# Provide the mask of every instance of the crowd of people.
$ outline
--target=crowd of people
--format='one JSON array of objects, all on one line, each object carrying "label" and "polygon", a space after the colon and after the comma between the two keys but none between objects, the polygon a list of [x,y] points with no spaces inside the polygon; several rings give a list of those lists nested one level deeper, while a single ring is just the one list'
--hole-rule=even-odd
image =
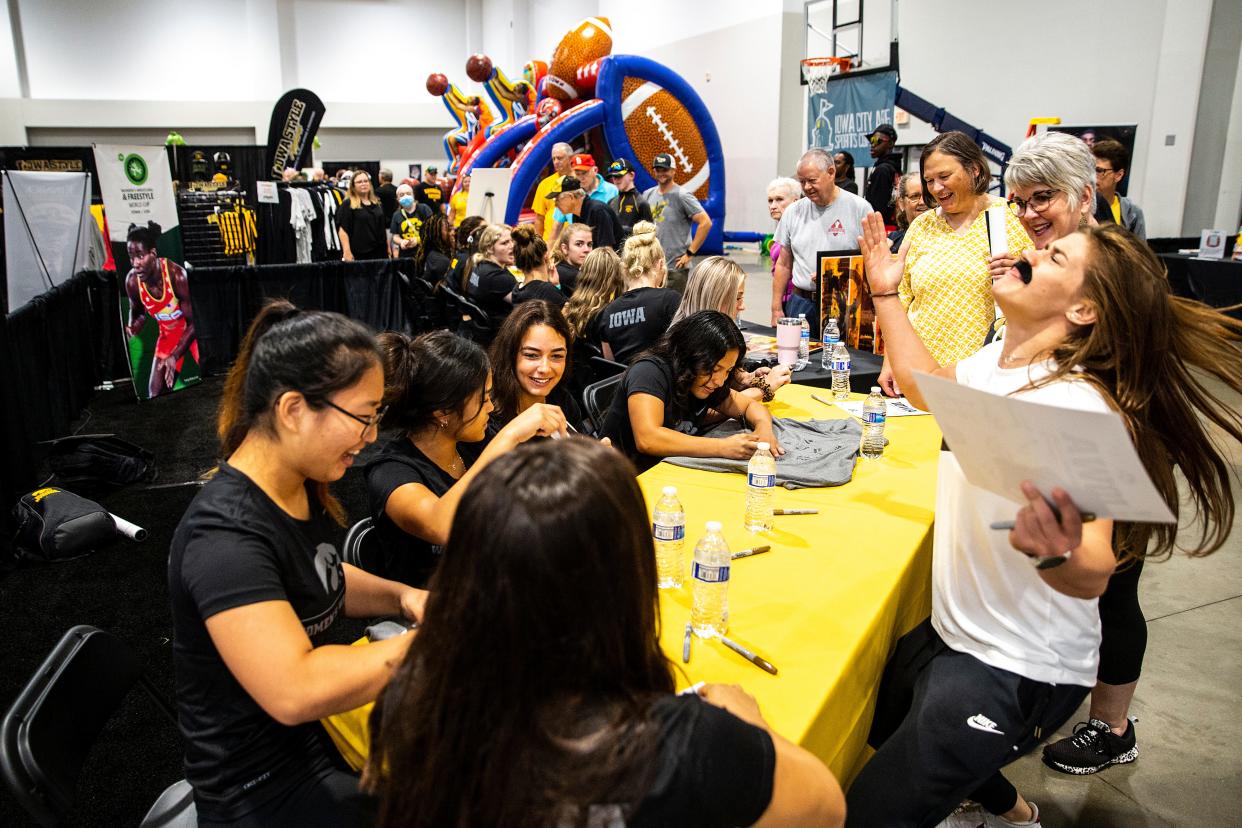
[{"label": "crowd of people", "polygon": [[[253,323],[227,381],[219,416],[221,466],[181,519],[169,561],[181,725],[201,824],[329,824],[1039,826],[1039,809],[1002,776],[1002,767],[1039,746],[1091,695],[1091,718],[1072,737],[1044,746],[1044,762],[1065,773],[1088,774],[1138,756],[1128,710],[1144,657],[1145,625],[1136,590],[1144,560],[1169,554],[1176,528],[1084,518],[1065,491],[1025,488],[1022,507],[967,483],[948,446],[940,454],[929,618],[899,641],[883,677],[869,741],[876,750],[846,795],[821,760],[775,732],[743,689],[713,684],[676,696],[673,666],[659,644],[660,617],[649,516],[634,476],[671,455],[748,459],[761,441],[783,455],[767,405],[790,380],[788,368],[744,370],[745,271],[727,256],[696,257],[712,224],[695,198],[676,184],[671,156],[653,158],[658,186],[637,194],[629,161],[617,159],[601,173],[591,156],[558,144],[534,198],[535,224],[514,227],[447,215],[403,182],[389,217],[365,173],[353,174],[343,243],[352,255],[414,256],[425,279],[469,295],[496,323],[488,347],[447,331],[377,336],[341,316],[270,303]],[[861,247],[871,297],[887,343],[881,386],[922,406],[916,371],[1058,407],[1120,413],[1159,492],[1175,515],[1193,505],[1202,534],[1188,543],[1192,556],[1220,548],[1232,527],[1233,494],[1204,421],[1242,442],[1242,417],[1190,375],[1207,372],[1242,393],[1241,323],[1170,293],[1160,262],[1143,242],[1141,210],[1114,192],[1128,162],[1109,145],[1046,132],[1023,143],[1005,171],[1006,200],[992,195],[988,160],[964,133],[944,133],[921,150],[917,169],[904,174],[890,124],[872,134],[873,165],[858,196],[832,153],[812,148],[766,194],[775,220],[771,316],[818,315],[812,301],[817,253]],[[329,492],[383,427],[388,431],[363,471],[373,530],[357,568],[340,559],[344,514]],[[340,770],[315,721],[375,700],[368,764],[361,780]],[[626,366],[601,422],[590,422],[570,388],[582,355],[597,353]],[[327,643],[338,616],[404,616],[416,630],[357,648]],[[1007,251],[993,256],[985,217],[994,206],[1003,212]],[[721,440],[703,432],[721,419],[739,419],[745,429]],[[992,519],[1015,522],[1008,535],[986,529]]]}]

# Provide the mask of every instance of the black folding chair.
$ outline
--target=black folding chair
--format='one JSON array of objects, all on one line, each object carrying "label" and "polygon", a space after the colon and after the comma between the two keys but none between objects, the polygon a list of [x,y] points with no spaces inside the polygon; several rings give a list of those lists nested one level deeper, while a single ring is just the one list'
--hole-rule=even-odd
[{"label": "black folding chair", "polygon": [[[79,778],[88,753],[108,720],[112,717],[135,684],[140,685],[157,707],[175,723],[173,708],[143,674],[136,652],[116,636],[91,626],[79,625],[68,630],[29,680],[0,723],[0,772],[13,796],[37,824],[50,827],[63,823],[71,808]],[[183,779],[166,788],[139,825],[193,828],[197,823],[192,787]]]},{"label": "black folding chair", "polygon": [[353,525],[347,532],[343,545],[342,557],[343,561],[366,571],[378,574],[376,556],[373,546],[374,520],[370,517],[362,519]]},{"label": "black folding chair", "polygon": [[623,378],[623,374],[617,374],[591,384],[584,391],[582,396],[584,409],[590,422],[589,427],[593,436],[602,437],[602,429],[605,416],[615,394]]},{"label": "black folding chair", "polygon": [[494,337],[496,330],[489,315],[473,302],[444,282],[439,286],[444,297],[449,317],[449,325],[455,332],[484,346],[489,345]]},{"label": "black folding chair", "polygon": [[447,319],[445,298],[437,292],[434,284],[419,276],[408,276],[401,274],[403,282],[402,298],[408,323],[414,335],[445,328]]}]

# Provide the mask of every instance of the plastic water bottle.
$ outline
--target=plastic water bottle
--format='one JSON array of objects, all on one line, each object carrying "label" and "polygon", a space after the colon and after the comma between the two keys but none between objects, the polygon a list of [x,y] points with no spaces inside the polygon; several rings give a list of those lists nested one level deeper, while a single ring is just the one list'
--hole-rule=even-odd
[{"label": "plastic water bottle", "polygon": [[885,445],[886,402],[878,386],[873,386],[863,408],[863,435],[861,447],[861,454],[864,458],[873,459],[881,457],[884,451]]},{"label": "plastic water bottle", "polygon": [[836,317],[830,317],[824,326],[823,330],[822,339],[823,346],[821,349],[821,365],[824,370],[831,370],[832,357],[832,353],[836,344],[840,342],[840,332]]},{"label": "plastic water bottle", "polygon": [[673,486],[665,486],[662,491],[662,496],[655,506],[652,527],[656,558],[658,587],[662,589],[669,588],[675,589],[682,587],[684,570],[683,557],[685,530],[685,511],[677,496],[677,489]]},{"label": "plastic water bottle", "polygon": [[805,314],[799,314],[799,318],[801,322],[801,330],[799,343],[797,360],[794,366],[794,370],[801,370],[807,367],[809,363],[810,341],[810,327]]},{"label": "plastic water bottle", "polygon": [[845,345],[838,341],[832,348],[831,377],[833,395],[838,399],[847,399],[850,392],[850,355]]},{"label": "plastic water bottle", "polygon": [[695,634],[703,638],[713,638],[724,634],[727,630],[728,612],[727,594],[730,575],[731,553],[721,533],[721,523],[709,520],[706,524],[706,532],[695,547],[692,571],[693,583],[693,598],[691,624]]},{"label": "plastic water bottle", "polygon": [[766,531],[772,529],[773,509],[772,502],[775,483],[776,462],[770,451],[770,445],[766,442],[760,442],[757,449],[748,463],[748,495],[746,504],[745,527],[752,532]]}]

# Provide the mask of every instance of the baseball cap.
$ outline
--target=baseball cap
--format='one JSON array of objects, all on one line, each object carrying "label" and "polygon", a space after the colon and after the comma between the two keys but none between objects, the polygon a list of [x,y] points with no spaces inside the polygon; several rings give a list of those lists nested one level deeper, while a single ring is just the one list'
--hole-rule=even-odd
[{"label": "baseball cap", "polygon": [[895,141],[898,137],[895,129],[891,124],[881,124],[871,133],[866,136],[869,140],[878,135],[883,135],[889,137]]},{"label": "baseball cap", "polygon": [[672,155],[667,153],[656,154],[653,160],[652,168],[666,168],[672,170],[676,170],[676,166],[673,159]]},{"label": "baseball cap", "polygon": [[555,189],[547,194],[546,198],[552,199],[565,192],[582,191],[582,185],[575,176],[571,175],[561,177]]},{"label": "baseball cap", "polygon": [[570,166],[574,169],[590,169],[596,166],[596,162],[590,154],[577,154],[572,157]]},{"label": "baseball cap", "polygon": [[434,174],[438,173],[438,167],[434,166],[429,166],[425,168],[425,173]]},{"label": "baseball cap", "polygon": [[605,174],[605,178],[610,178],[619,177],[623,175],[634,171],[632,167],[626,159],[617,159],[610,164]]}]

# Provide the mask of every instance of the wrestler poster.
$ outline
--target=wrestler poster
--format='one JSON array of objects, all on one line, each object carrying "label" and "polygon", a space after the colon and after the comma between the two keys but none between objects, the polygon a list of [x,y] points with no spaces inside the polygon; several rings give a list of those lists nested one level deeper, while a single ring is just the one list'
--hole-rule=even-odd
[{"label": "wrestler poster", "polygon": [[845,344],[852,348],[883,355],[883,342],[879,332],[872,301],[864,276],[864,262],[860,251],[820,252],[817,257],[816,280],[821,323],[832,317],[836,318]]},{"label": "wrestler poster", "polygon": [[154,398],[195,383],[201,379],[193,309],[186,272],[182,266],[182,245],[168,158],[164,147],[96,145],[94,150],[111,240],[117,261],[120,314],[135,393],[140,400]]}]

